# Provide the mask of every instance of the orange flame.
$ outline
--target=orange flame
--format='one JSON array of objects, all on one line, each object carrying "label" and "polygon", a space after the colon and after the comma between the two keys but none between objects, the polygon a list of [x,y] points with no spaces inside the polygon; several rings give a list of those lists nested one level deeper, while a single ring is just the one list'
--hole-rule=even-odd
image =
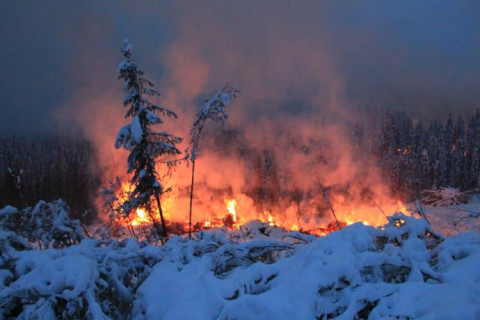
[{"label": "orange flame", "polygon": [[232,217],[233,218],[233,222],[237,222],[237,217],[236,208],[235,210],[237,203],[238,202],[234,199],[230,199],[232,200],[225,199],[224,201],[226,205],[227,210]]},{"label": "orange flame", "polygon": [[400,200],[397,201],[398,211],[400,212],[406,215],[407,215],[407,209],[404,203]]},{"label": "orange flame", "polygon": [[[238,193],[233,196],[210,201],[208,209],[200,212],[193,216],[193,231],[198,230],[225,226],[232,229],[238,229],[243,224],[249,221],[255,220],[263,222],[273,227],[278,227],[293,231],[300,231],[322,236],[338,229],[338,225],[329,211],[324,212],[314,211],[316,200],[310,203],[311,207],[298,208],[298,204],[291,204],[283,207],[279,206],[271,210],[265,210],[259,211],[252,199],[244,194]],[[390,214],[397,211],[407,213],[407,209],[404,203],[387,198],[377,198],[373,205],[367,202],[359,203],[349,203],[339,195],[330,197],[341,227],[358,222],[362,222],[366,225],[376,226],[386,224],[385,214]],[[182,210],[176,205],[178,200],[170,194],[163,197],[162,206],[167,223],[176,223],[180,228],[175,232],[185,232],[189,229],[188,216],[182,216]],[[152,223],[149,213],[144,209],[138,209],[132,212],[131,217],[121,223],[129,224],[133,227],[145,226]],[[124,192],[122,196],[127,196],[131,188],[128,184],[122,186]],[[156,208],[152,208],[154,213]]]},{"label": "orange flame", "polygon": [[275,225],[275,221],[273,217],[269,211],[265,211],[264,213],[267,217],[268,216],[267,220],[270,226],[274,226]]},{"label": "orange flame", "polygon": [[143,225],[151,223],[151,221],[147,214],[145,210],[143,209],[138,208],[135,213],[136,215],[136,216],[132,218],[131,223],[132,226],[136,226]]}]

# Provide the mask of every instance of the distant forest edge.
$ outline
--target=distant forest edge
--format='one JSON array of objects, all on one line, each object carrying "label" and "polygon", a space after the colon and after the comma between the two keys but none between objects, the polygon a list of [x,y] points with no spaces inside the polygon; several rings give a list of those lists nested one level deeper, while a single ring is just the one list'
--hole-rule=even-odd
[{"label": "distant forest edge", "polygon": [[388,112],[383,118],[378,145],[377,157],[385,178],[392,192],[403,196],[407,200],[418,198],[422,190],[444,187],[454,187],[464,191],[478,188],[480,175],[480,111],[478,110],[466,122],[461,115],[454,117],[450,112],[445,122],[433,121],[426,124],[420,119],[415,125],[410,117],[400,112]]},{"label": "distant forest edge", "polygon": [[[455,187],[463,191],[479,188],[480,170],[480,110],[466,120],[461,116],[454,116],[450,113],[445,121],[432,121],[425,124],[422,120],[414,121],[403,112],[389,111],[384,114],[381,121],[370,124],[360,122],[353,126],[351,135],[357,153],[354,157],[374,156],[387,184],[392,194],[407,201],[418,198],[422,190],[433,189],[441,187]],[[66,136],[58,134],[24,137],[0,137],[0,208],[6,205],[10,205],[20,208],[33,205],[40,200],[51,201],[61,198],[67,202],[71,209],[71,216],[87,222],[96,216],[97,212],[95,205],[102,182],[111,177],[104,177],[93,146],[90,142],[80,136]],[[20,179],[20,183],[16,184],[16,180]]]},{"label": "distant forest edge", "polygon": [[59,134],[23,137],[0,137],[0,207],[10,205],[20,208],[34,205],[40,200],[52,201],[60,198],[66,201],[70,207],[72,218],[78,218],[86,222],[90,220],[96,216],[95,202],[102,179],[102,173],[98,164],[94,148],[90,142],[78,136],[67,136]]}]

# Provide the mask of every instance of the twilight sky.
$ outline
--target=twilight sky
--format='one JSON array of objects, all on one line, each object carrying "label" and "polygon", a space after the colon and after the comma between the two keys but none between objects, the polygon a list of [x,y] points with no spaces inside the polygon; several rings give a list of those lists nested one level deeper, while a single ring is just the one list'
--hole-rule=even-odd
[{"label": "twilight sky", "polygon": [[119,48],[124,37],[133,42],[135,59],[164,95],[165,102],[176,111],[194,114],[197,103],[227,81],[242,89],[242,112],[237,117],[243,121],[258,113],[265,117],[306,112],[336,114],[356,110],[376,110],[390,107],[403,109],[415,116],[443,117],[449,108],[456,112],[468,112],[480,106],[480,1],[416,1],[288,1],[284,0],[206,1],[41,1],[1,0],[0,5],[0,99],[1,103],[0,134],[35,132],[78,127],[86,131],[85,117],[76,117],[77,112],[104,115],[102,104],[117,104],[121,110],[122,85],[116,78],[116,67],[120,60]]}]

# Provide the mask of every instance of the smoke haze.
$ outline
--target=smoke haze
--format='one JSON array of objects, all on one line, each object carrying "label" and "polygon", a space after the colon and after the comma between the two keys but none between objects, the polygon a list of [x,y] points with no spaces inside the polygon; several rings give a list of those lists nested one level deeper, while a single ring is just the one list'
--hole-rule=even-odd
[{"label": "smoke haze", "polygon": [[[245,210],[272,210],[272,202],[287,209],[293,200],[282,198],[281,192],[292,193],[291,188],[300,188],[304,194],[319,192],[319,184],[347,186],[356,181],[348,194],[359,199],[366,189],[377,195],[384,194],[384,187],[373,165],[365,176],[368,159],[356,160],[349,138],[351,124],[360,117],[375,115],[389,108],[401,109],[415,116],[441,118],[450,110],[467,114],[480,105],[480,7],[477,2],[397,1],[252,1],[135,1],[100,1],[31,3],[24,1],[5,1],[0,4],[0,37],[5,48],[0,51],[2,117],[0,131],[26,133],[32,130],[78,129],[96,144],[102,164],[115,171],[124,172],[127,153],[113,149],[113,141],[119,127],[124,124],[121,85],[116,79],[116,67],[120,59],[119,48],[124,38],[129,38],[134,48],[134,59],[161,91],[160,103],[179,113],[179,120],[167,123],[167,129],[188,139],[189,126],[202,102],[227,82],[243,91],[230,109],[229,131],[208,126],[200,147],[203,152],[198,164],[198,201],[206,201],[202,210],[214,212],[221,210],[204,206],[222,206],[223,196],[244,197]],[[188,169],[182,168],[172,179],[171,183],[179,186],[170,212],[186,212],[185,188],[188,184]],[[264,194],[257,200],[258,190],[276,189],[277,195]],[[236,145],[219,147],[231,138],[232,132],[236,132]],[[222,193],[217,204],[209,200],[216,191]],[[267,170],[273,165],[277,173]]]}]

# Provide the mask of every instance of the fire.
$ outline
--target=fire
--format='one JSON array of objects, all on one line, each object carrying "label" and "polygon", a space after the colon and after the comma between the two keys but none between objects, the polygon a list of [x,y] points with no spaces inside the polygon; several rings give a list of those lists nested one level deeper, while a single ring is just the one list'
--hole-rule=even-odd
[{"label": "fire", "polygon": [[355,221],[355,211],[352,210],[350,213],[350,217],[347,217],[343,220],[345,220],[346,225],[350,225],[354,223]]},{"label": "fire", "polygon": [[411,150],[407,148],[401,149],[402,148],[398,148],[397,151],[397,152],[401,153],[405,155],[407,155],[411,153]]},{"label": "fire", "polygon": [[135,226],[147,224],[151,223],[151,221],[148,216],[145,210],[140,208],[135,211],[136,216],[132,218],[131,223],[132,226]]},{"label": "fire", "polygon": [[268,219],[269,224],[272,226],[276,225],[275,224],[273,217],[270,215]]},{"label": "fire", "polygon": [[[372,226],[378,226],[387,223],[385,215],[390,213],[397,212],[407,213],[407,208],[403,202],[386,198],[379,198],[372,204],[367,201],[360,203],[349,203],[343,195],[329,195],[336,214],[337,222],[329,210],[323,211],[316,211],[314,206],[317,201],[321,201],[322,198],[312,201],[312,207],[299,207],[296,203],[274,206],[272,210],[259,210],[251,198],[239,192],[233,196],[223,197],[209,202],[208,209],[194,211],[192,226],[194,232],[205,229],[226,227],[232,229],[238,229],[247,222],[256,220],[265,223],[272,227],[277,227],[292,231],[301,231],[319,236],[323,236],[340,228],[359,222]],[[167,226],[176,226],[175,233],[189,232],[188,216],[182,216],[182,211],[176,204],[175,195],[167,194],[162,199],[162,206]],[[122,223],[135,228],[152,224],[151,216],[147,210],[141,208],[131,212],[130,216]],[[123,187],[123,195],[128,195],[132,188],[126,183]],[[156,213],[157,208],[153,207],[151,213]]]},{"label": "fire", "polygon": [[232,217],[234,223],[237,222],[237,215],[235,207],[236,209],[237,201],[234,199],[230,199],[232,200],[225,199],[224,201],[226,205],[227,210]]},{"label": "fire", "polygon": [[406,215],[407,213],[407,209],[404,203],[400,200],[397,201],[398,211]]},{"label": "fire", "polygon": [[270,226],[275,226],[275,221],[273,217],[269,211],[266,211],[265,210],[264,215],[267,216],[267,220]]}]

